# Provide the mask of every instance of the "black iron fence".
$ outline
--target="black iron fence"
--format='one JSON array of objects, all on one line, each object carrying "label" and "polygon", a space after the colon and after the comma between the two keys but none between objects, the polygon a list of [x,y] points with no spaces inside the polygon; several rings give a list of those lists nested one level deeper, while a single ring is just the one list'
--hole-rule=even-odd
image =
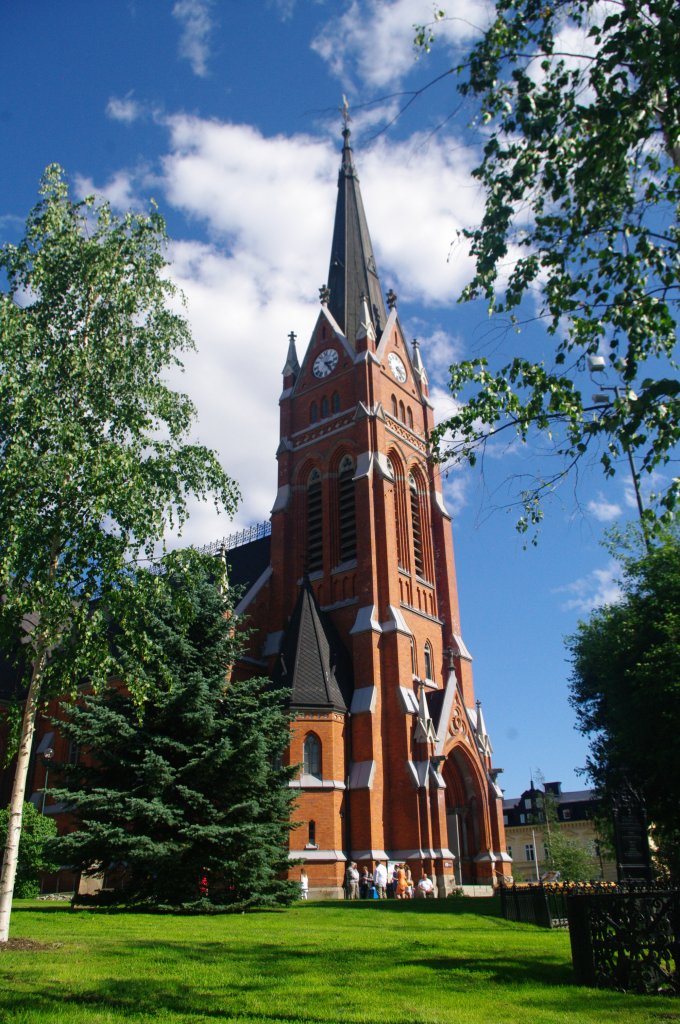
[{"label": "black iron fence", "polygon": [[577,984],[651,994],[680,994],[680,889],[656,888],[646,883],[629,881],[620,883],[555,883],[519,885],[501,888],[501,906],[504,919],[553,928],[569,928],[575,979]]},{"label": "black iron fence", "polygon": [[575,980],[578,984],[651,994],[680,994],[680,889],[656,889],[648,886],[618,885],[614,891],[592,893],[575,891],[566,897]]},{"label": "black iron fence", "polygon": [[562,886],[550,883],[534,883],[501,887],[501,905],[503,917],[508,920],[533,924],[550,928],[567,928],[566,889]]}]

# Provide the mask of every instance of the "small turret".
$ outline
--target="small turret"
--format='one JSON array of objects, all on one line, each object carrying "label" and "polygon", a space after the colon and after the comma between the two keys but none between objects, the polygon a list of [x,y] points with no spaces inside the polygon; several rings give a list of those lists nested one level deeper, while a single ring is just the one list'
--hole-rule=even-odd
[{"label": "small turret", "polygon": [[412,362],[414,370],[420,384],[423,394],[427,396],[429,392],[429,384],[427,374],[425,370],[420,351],[420,347],[418,341],[414,339],[412,345]]},{"label": "small turret", "polygon": [[292,376],[295,380],[300,372],[300,367],[297,356],[295,343],[296,339],[295,333],[291,331],[288,337],[289,343],[286,361],[282,371],[285,383],[286,376]]}]

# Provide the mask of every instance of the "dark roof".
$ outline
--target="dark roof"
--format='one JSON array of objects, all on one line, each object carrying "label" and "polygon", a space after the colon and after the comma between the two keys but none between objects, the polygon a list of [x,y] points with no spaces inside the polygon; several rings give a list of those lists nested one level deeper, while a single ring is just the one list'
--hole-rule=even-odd
[{"label": "dark roof", "polygon": [[237,588],[244,593],[255,583],[270,564],[271,536],[266,536],[226,551],[226,559],[228,567],[228,574],[230,586]]},{"label": "dark roof", "polygon": [[346,127],[343,132],[344,142],[338,184],[338,193],[328,279],[330,294],[328,308],[350,343],[354,345],[363,317],[362,296],[366,296],[376,334],[379,339],[386,322],[386,312],[364,209],[350,142],[350,131]]},{"label": "dark roof", "polygon": [[[599,803],[593,790],[585,790],[562,792],[560,783],[546,783],[545,791],[554,802],[559,820],[582,820],[591,818]],[[521,825],[532,822],[540,824],[544,819],[542,807],[543,791],[533,785],[519,797],[503,799],[503,810],[509,826]],[[566,810],[569,818],[564,815]]]},{"label": "dark roof", "polygon": [[330,618],[322,613],[310,584],[306,580],[301,587],[296,606],[284,634],[281,651],[274,673],[274,681],[277,686],[290,691],[289,705],[293,709],[309,708],[347,711],[351,702],[353,684],[350,659]]}]

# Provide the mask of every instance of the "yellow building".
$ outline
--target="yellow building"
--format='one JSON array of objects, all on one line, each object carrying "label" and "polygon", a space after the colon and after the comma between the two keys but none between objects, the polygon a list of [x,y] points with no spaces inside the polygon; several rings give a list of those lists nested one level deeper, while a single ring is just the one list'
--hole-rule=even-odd
[{"label": "yellow building", "polygon": [[[550,845],[550,830],[558,827],[564,836],[575,841],[592,860],[592,878],[616,881],[616,865],[595,827],[597,802],[592,792],[587,790],[562,792],[561,782],[545,783],[543,790],[532,784],[520,797],[504,799],[503,808],[507,850],[512,859],[512,873],[515,882],[539,881],[551,871],[548,853]],[[555,822],[546,822],[545,806],[547,799],[553,804]]]}]

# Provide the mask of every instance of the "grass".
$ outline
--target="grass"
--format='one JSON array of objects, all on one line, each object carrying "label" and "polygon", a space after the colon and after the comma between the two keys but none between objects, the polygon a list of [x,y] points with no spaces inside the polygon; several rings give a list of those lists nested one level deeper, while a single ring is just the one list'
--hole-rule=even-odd
[{"label": "grass", "polygon": [[504,921],[498,917],[495,899],[407,903],[299,904],[288,910],[216,917],[189,917],[102,911],[72,911],[64,904],[17,901],[12,920],[12,939],[27,938],[46,945],[41,950],[5,948],[0,954],[0,1024],[117,1024],[121,1022],[257,1024],[513,1024],[680,1022],[680,1001],[579,988],[573,984],[568,934]]}]

